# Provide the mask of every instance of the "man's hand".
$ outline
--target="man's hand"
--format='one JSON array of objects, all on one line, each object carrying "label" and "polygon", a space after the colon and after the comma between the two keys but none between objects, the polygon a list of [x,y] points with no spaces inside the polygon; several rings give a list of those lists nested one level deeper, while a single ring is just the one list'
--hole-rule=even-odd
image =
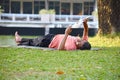
[{"label": "man's hand", "polygon": [[65,34],[69,35],[72,31],[72,30],[71,26],[70,26],[66,28],[65,33]]},{"label": "man's hand", "polygon": [[83,21],[83,23],[87,23],[88,22],[88,18],[85,18]]},{"label": "man's hand", "polygon": [[86,36],[88,36],[88,23],[87,25],[88,18],[87,18],[83,20],[84,29],[83,34],[83,38]]}]

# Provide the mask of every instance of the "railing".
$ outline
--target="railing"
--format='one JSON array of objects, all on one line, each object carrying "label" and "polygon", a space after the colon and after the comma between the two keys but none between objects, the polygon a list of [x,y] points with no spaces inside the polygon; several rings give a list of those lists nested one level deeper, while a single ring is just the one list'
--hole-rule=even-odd
[{"label": "railing", "polygon": [[31,25],[29,24],[40,25],[54,25],[54,27],[58,27],[59,24],[59,27],[65,27],[65,25],[69,25],[73,24],[79,20],[80,18],[84,18],[88,16],[90,17],[88,23],[90,27],[92,27],[97,28],[98,26],[98,21],[95,21],[95,18],[93,16],[89,15],[80,15],[82,16],[76,15],[46,15],[32,14],[13,14],[4,13],[0,14],[0,25],[3,24],[1,25],[8,24],[14,24],[12,25],[17,24],[21,25],[23,24],[27,24]]}]

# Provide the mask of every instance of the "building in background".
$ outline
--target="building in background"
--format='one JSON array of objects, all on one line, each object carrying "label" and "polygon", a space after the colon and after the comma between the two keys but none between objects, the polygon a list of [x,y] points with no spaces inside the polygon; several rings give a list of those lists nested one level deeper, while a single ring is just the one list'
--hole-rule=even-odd
[{"label": "building in background", "polygon": [[[93,12],[96,8],[96,1],[98,0],[0,0],[0,6],[2,7],[1,9],[5,11],[1,14],[0,15],[0,35],[14,35],[15,30],[16,31],[20,31],[22,35],[42,35],[50,33],[55,34],[60,33],[64,33],[65,28],[69,26],[69,25],[73,25],[74,23],[78,22],[79,19],[82,19],[89,16],[90,18],[88,23],[90,30],[89,32],[91,36],[95,35],[98,28],[98,20],[96,20],[92,14]],[[50,15],[52,14],[45,15],[39,14],[39,11],[43,9],[50,10],[50,9],[54,9],[56,13],[55,15]],[[75,31],[71,34],[73,35],[82,34],[83,26],[81,25],[74,28],[76,29],[72,31]]]},{"label": "building in background", "polygon": [[91,15],[94,10],[95,5],[95,1],[97,0],[0,0],[0,4],[4,10],[4,13],[9,13],[13,14],[11,13],[26,14],[38,14],[39,12],[39,10],[44,9],[55,9],[56,13],[56,15]]}]

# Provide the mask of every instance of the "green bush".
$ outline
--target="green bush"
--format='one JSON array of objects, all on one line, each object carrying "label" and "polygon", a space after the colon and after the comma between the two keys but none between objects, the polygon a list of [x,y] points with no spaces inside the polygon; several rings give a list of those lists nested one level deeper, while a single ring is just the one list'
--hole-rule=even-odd
[{"label": "green bush", "polygon": [[39,11],[39,14],[55,14],[55,10],[53,9],[48,10],[44,9],[43,9]]},{"label": "green bush", "polygon": [[4,12],[4,9],[3,11],[1,4],[0,6],[0,14]]}]

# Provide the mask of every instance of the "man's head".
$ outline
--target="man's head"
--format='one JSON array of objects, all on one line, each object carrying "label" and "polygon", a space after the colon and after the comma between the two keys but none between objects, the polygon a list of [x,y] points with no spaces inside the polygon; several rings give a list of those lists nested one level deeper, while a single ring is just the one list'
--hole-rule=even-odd
[{"label": "man's head", "polygon": [[90,50],[91,48],[91,44],[87,41],[83,43],[83,45],[78,49],[83,50]]},{"label": "man's head", "polygon": [[77,48],[81,50],[90,50],[91,49],[91,45],[88,41],[84,40],[78,40],[76,43]]}]

